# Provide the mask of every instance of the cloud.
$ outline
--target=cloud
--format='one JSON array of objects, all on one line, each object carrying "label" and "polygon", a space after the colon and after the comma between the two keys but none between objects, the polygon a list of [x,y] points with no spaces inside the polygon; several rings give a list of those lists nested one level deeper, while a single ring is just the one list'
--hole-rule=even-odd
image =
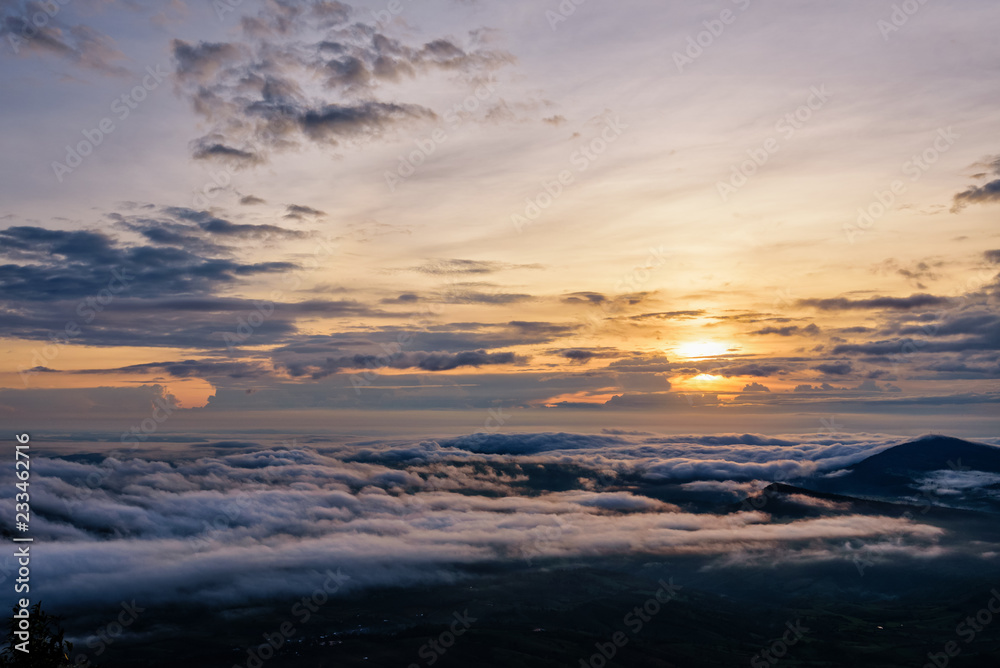
[{"label": "cloud", "polygon": [[[749,549],[808,561],[843,559],[843,545],[850,540],[892,536],[896,544],[914,549],[937,545],[944,530],[900,518],[850,516],[841,508],[823,508],[836,515],[776,522],[764,512],[694,512],[658,498],[673,480],[684,493],[747,494],[770,480],[834,471],[895,443],[883,438],[738,434],[686,435],[531,433],[471,435],[442,440],[353,441],[313,439],[310,446],[282,443],[267,435],[240,441],[185,440],[184,435],[167,435],[164,459],[153,460],[129,451],[56,459],[40,456],[32,462],[39,484],[33,519],[33,534],[49,547],[38,565],[39,594],[57,606],[92,609],[95,605],[134,598],[152,603],[183,602],[196,590],[200,601],[223,607],[309,590],[328,568],[350,575],[344,594],[387,586],[411,586],[451,580],[483,566],[516,568],[526,557],[572,559],[657,555],[663,559],[686,554],[704,557],[715,568],[729,568],[721,557]],[[104,401],[132,401],[135,410],[148,413],[148,397],[122,391],[105,393]],[[965,479],[944,478],[932,482],[957,488]],[[11,482],[14,473],[7,471],[0,482]],[[10,393],[0,392],[0,406]]]},{"label": "cloud", "polygon": [[899,324],[895,328],[900,337],[895,339],[886,339],[861,343],[840,344],[834,347],[833,354],[862,354],[876,356],[910,357],[914,353],[957,353],[1000,350],[1000,316],[991,307],[970,299],[956,300],[959,307],[940,312],[921,319],[918,323]]},{"label": "cloud", "polygon": [[0,8],[0,37],[17,55],[36,54],[51,56],[70,62],[80,68],[113,76],[125,76],[130,72],[119,63],[127,58],[117,47],[110,37],[83,23],[75,23],[62,3],[55,6],[33,1],[19,2],[15,0],[3,3]]},{"label": "cloud", "polygon": [[[207,256],[192,250],[146,245],[128,245],[100,232],[50,230],[38,227],[20,226],[0,230],[0,254],[22,263],[0,265],[0,285],[7,299],[30,302],[94,297],[111,285],[133,297],[193,294],[207,294],[220,286],[237,282],[240,278],[260,274],[288,272],[297,266],[290,262],[244,263],[226,258]],[[205,224],[223,234],[243,235],[257,226],[237,226],[212,219]]]},{"label": "cloud", "polygon": [[719,375],[727,378],[734,377],[770,377],[787,373],[787,369],[784,365],[772,364],[760,362],[751,362],[740,364],[730,364],[718,367],[709,367],[699,372],[709,372],[714,375]]},{"label": "cloud", "polygon": [[272,371],[260,362],[249,362],[206,359],[202,360],[186,360],[180,361],[147,363],[109,369],[76,371],[72,373],[87,374],[125,373],[130,374],[148,374],[152,372],[161,372],[175,378],[187,378],[198,377],[202,378],[225,377],[235,379],[258,378],[269,375]]},{"label": "cloud", "polygon": [[172,43],[178,89],[212,128],[192,144],[195,158],[226,160],[240,168],[265,162],[273,151],[291,151],[308,143],[336,149],[360,145],[387,135],[399,126],[437,119],[439,114],[425,105],[400,99],[399,89],[385,90],[394,84],[439,73],[448,75],[462,85],[474,87],[493,76],[495,71],[514,62],[508,53],[487,48],[471,34],[466,40],[439,37],[420,44],[408,43],[354,18],[354,10],[347,4],[313,0],[293,5],[280,2],[267,3],[256,15],[242,17],[238,41],[192,43],[177,39]]},{"label": "cloud", "polygon": [[303,219],[307,217],[319,217],[326,216],[326,213],[308,206],[292,204],[287,206],[287,211],[284,218]]},{"label": "cloud", "polygon": [[541,269],[541,265],[533,264],[514,264],[501,262],[460,259],[444,259],[430,261],[420,266],[411,268],[412,271],[430,275],[470,275],[491,274],[509,270],[524,269]]},{"label": "cloud", "polygon": [[919,308],[943,306],[953,303],[954,299],[926,294],[917,294],[907,297],[893,297],[883,296],[853,300],[845,298],[815,299],[803,299],[798,301],[799,306],[816,308],[825,311],[852,310],[910,310]]},{"label": "cloud", "polygon": [[604,303],[608,299],[604,294],[593,292],[578,292],[565,295],[562,299],[563,302],[572,304],[579,303],[597,305]]},{"label": "cloud", "polygon": [[595,358],[617,356],[617,352],[606,349],[597,349],[599,350],[574,348],[555,351],[555,354],[576,363],[583,363]]},{"label": "cloud", "polygon": [[740,391],[746,393],[769,393],[770,389],[766,386],[756,382],[748,384]]},{"label": "cloud", "polygon": [[680,319],[688,319],[698,317],[705,315],[706,311],[702,310],[691,310],[687,311],[678,311],[651,313],[642,314],[630,317],[634,320],[659,319],[667,320]]},{"label": "cloud", "polygon": [[847,388],[838,388],[828,383],[822,383],[821,385],[817,386],[806,384],[797,385],[794,389],[794,392],[798,393],[807,392],[827,392],[846,391]]},{"label": "cloud", "polygon": [[813,369],[827,375],[833,375],[840,376],[849,375],[855,371],[850,361],[841,361],[839,362],[825,363],[814,366]]},{"label": "cloud", "polygon": [[1000,202],[1000,179],[985,184],[981,186],[974,186],[954,196],[953,201],[952,212],[956,214],[970,204],[976,204]]},{"label": "cloud", "polygon": [[314,379],[323,378],[346,369],[379,369],[383,368],[402,369],[415,368],[431,372],[451,370],[462,367],[475,367],[512,364],[525,361],[520,357],[511,352],[492,353],[479,350],[456,353],[430,353],[424,352],[375,355],[357,355],[335,358],[329,357],[321,361],[306,361],[284,362],[280,365],[293,377],[309,376]]},{"label": "cloud", "polygon": [[245,166],[253,166],[263,162],[263,158],[258,154],[245,150],[237,149],[214,140],[214,137],[204,137],[192,142],[192,157],[196,160],[220,160],[232,162]]},{"label": "cloud", "polygon": [[776,335],[786,337],[788,337],[798,333],[801,327],[796,326],[786,326],[784,327],[767,327],[757,330],[751,332],[752,335]]}]

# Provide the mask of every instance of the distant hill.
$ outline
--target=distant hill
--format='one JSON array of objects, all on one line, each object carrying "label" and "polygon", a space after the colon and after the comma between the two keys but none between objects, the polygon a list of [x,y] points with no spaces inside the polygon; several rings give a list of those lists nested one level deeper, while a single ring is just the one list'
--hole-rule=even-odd
[{"label": "distant hill", "polygon": [[932,435],[907,443],[896,446],[868,458],[847,469],[859,476],[896,474],[909,475],[940,470],[960,470],[964,468],[993,473],[1000,473],[1000,447],[944,436]]},{"label": "distant hill", "polygon": [[[1000,476],[1000,457],[1000,447],[939,435],[932,435],[887,449],[845,469],[846,473],[837,476],[817,479],[810,484],[819,491],[911,503],[918,500],[922,503],[1000,511]],[[939,491],[924,492],[930,487]]]}]

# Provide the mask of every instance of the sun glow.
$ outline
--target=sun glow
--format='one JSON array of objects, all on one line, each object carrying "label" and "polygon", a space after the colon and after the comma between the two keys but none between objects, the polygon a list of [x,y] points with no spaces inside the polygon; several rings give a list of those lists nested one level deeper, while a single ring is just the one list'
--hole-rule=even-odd
[{"label": "sun glow", "polygon": [[712,341],[696,341],[682,344],[675,349],[675,353],[682,358],[693,359],[712,357],[724,354],[730,348],[726,344]]}]

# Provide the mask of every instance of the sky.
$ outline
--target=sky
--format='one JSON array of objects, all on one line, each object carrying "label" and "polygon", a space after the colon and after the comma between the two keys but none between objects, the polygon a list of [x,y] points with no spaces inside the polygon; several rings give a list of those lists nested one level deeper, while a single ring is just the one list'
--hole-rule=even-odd
[{"label": "sky", "polygon": [[998,298],[1000,165],[995,2],[785,2],[485,2],[473,0],[367,2],[140,1],[60,0],[49,4],[0,1],[3,107],[0,124],[0,416],[12,429],[49,428],[150,437],[156,431],[340,429],[360,433],[503,431],[552,426],[590,431],[630,425],[661,430],[943,432],[994,435],[1000,359]]}]

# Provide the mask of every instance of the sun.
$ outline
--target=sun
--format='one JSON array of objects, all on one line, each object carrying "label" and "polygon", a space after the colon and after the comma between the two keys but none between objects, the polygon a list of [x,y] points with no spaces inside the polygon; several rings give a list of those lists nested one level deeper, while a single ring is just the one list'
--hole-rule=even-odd
[{"label": "sun", "polygon": [[730,348],[726,344],[712,341],[697,341],[682,344],[675,348],[674,352],[680,357],[688,359],[699,359],[718,356],[723,354]]}]

